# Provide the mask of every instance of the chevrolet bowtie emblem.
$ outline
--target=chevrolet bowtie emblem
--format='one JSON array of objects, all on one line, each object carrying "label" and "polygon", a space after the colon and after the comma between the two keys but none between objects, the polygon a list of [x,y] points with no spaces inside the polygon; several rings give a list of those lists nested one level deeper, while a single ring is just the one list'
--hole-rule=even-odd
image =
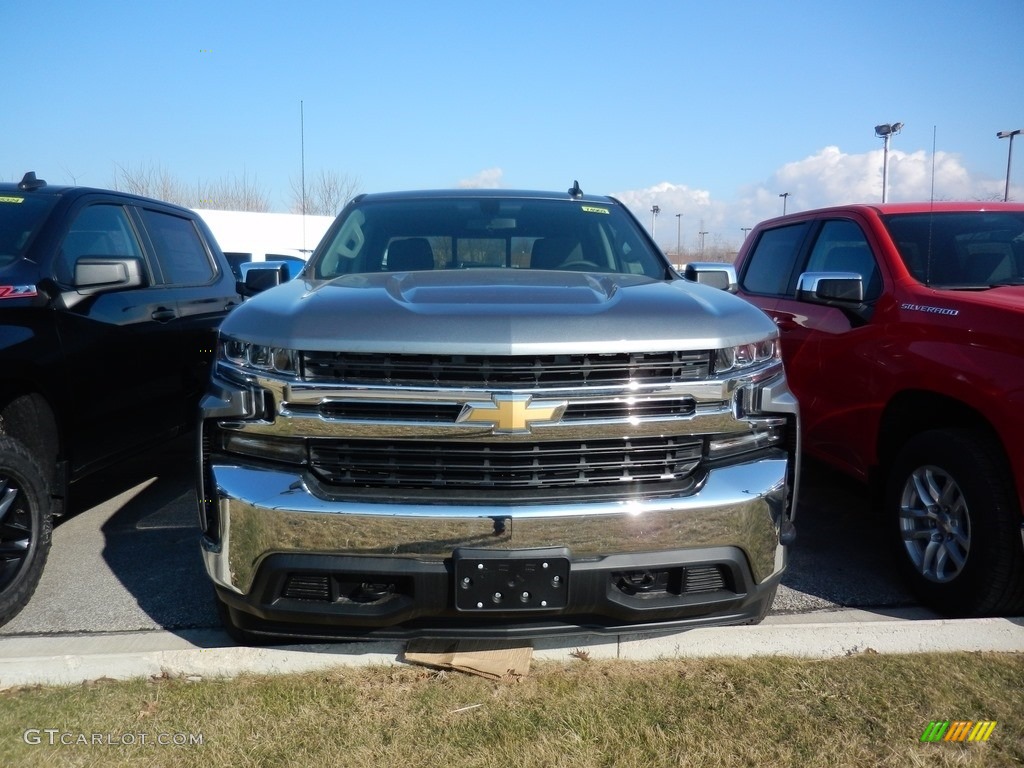
[{"label": "chevrolet bowtie emblem", "polygon": [[492,425],[495,433],[530,433],[532,424],[557,422],[562,416],[567,405],[566,400],[533,400],[532,395],[500,394],[493,394],[490,401],[469,402],[464,405],[457,421]]}]

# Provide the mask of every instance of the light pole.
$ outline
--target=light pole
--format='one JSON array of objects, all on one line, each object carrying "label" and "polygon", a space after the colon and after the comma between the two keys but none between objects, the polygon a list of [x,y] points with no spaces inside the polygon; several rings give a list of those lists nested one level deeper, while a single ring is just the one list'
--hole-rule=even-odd
[{"label": "light pole", "polygon": [[699,231],[700,241],[700,252],[702,259],[704,252],[704,237],[709,231]]},{"label": "light pole", "polygon": [[1009,138],[1009,145],[1007,167],[1004,196],[1004,202],[1008,201],[1010,181],[1010,172],[1012,156],[1013,137],[1024,132],[1024,128],[1011,131],[1002,131],[997,133],[997,138]]},{"label": "light pole", "polygon": [[779,195],[783,200],[783,215],[787,214],[786,213],[786,206],[788,198],[791,194],[788,192],[784,192]]},{"label": "light pole", "polygon": [[896,123],[876,125],[874,129],[876,137],[883,138],[884,143],[883,164],[882,203],[885,203],[887,198],[887,159],[889,147],[889,143],[891,136],[899,133],[904,125],[901,121]]},{"label": "light pole", "polygon": [[747,227],[742,227],[741,230],[743,233],[743,240],[745,241],[747,234],[753,228]]},{"label": "light pole", "polygon": [[681,220],[682,214],[680,213],[675,214],[677,221],[677,246],[676,253],[678,257],[681,253]]},{"label": "light pole", "polygon": [[656,204],[651,208],[652,218],[652,240],[655,236],[656,224],[656,219],[660,211],[660,207]]}]

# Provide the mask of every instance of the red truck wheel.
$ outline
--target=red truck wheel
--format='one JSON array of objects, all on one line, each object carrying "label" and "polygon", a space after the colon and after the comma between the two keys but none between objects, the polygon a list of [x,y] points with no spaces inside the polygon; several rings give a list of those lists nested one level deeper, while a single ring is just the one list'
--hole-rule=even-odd
[{"label": "red truck wheel", "polygon": [[1005,615],[1024,611],[1024,552],[1020,531],[1020,517],[1010,476],[997,444],[979,432],[965,429],[932,430],[911,438],[897,457],[890,474],[886,498],[891,517],[895,519],[897,558],[910,586],[924,604],[941,613],[956,616]]},{"label": "red truck wheel", "polygon": [[52,501],[45,474],[29,451],[18,441],[10,437],[0,436],[0,626],[12,619],[28,602],[35,590],[42,573],[49,552],[52,532]]}]

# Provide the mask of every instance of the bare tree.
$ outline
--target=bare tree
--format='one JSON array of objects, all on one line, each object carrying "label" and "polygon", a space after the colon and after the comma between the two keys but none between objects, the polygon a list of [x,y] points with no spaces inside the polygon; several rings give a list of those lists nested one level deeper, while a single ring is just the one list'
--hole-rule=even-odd
[{"label": "bare tree", "polygon": [[737,248],[729,243],[716,243],[706,248],[702,260],[708,262],[731,263],[735,260],[737,253]]},{"label": "bare tree", "polygon": [[731,263],[734,261],[738,251],[738,247],[732,242],[727,240],[717,233],[713,233],[709,242],[705,242],[703,252],[699,255],[699,260],[706,262]]},{"label": "bare tree", "polygon": [[193,208],[213,208],[231,210],[265,212],[270,210],[269,200],[265,191],[259,187],[255,178],[250,179],[244,170],[241,177],[224,178],[211,182],[198,180],[194,186],[187,185],[160,165],[141,166],[137,169],[119,165],[111,185],[113,189],[141,195]]},{"label": "bare tree", "polygon": [[215,203],[205,207],[214,207],[226,210],[265,212],[270,210],[269,200],[264,190],[258,188],[255,176],[251,181],[244,170],[241,178],[236,176],[230,179],[223,178],[207,185],[207,197]]},{"label": "bare tree", "polygon": [[171,175],[164,167],[159,165],[141,166],[137,169],[120,165],[116,165],[117,171],[111,184],[113,189],[180,204],[188,197],[188,192],[180,181]]},{"label": "bare tree", "polygon": [[306,181],[305,200],[303,200],[302,180],[291,179],[292,200],[291,207],[292,212],[313,215],[324,215],[335,216],[353,196],[359,193],[360,181],[354,177],[334,171],[321,170],[316,176]]}]

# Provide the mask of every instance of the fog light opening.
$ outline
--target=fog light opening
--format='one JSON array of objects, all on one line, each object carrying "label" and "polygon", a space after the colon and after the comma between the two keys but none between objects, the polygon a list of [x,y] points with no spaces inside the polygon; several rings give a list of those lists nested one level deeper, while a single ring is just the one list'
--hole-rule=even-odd
[{"label": "fog light opening", "polygon": [[352,602],[361,603],[375,603],[386,599],[395,593],[396,589],[394,583],[365,581],[359,583],[355,589],[349,593],[348,597]]},{"label": "fog light opening", "polygon": [[636,596],[680,595],[683,581],[683,572],[681,568],[661,570],[640,570],[612,573],[612,579],[616,588],[625,595]]}]

